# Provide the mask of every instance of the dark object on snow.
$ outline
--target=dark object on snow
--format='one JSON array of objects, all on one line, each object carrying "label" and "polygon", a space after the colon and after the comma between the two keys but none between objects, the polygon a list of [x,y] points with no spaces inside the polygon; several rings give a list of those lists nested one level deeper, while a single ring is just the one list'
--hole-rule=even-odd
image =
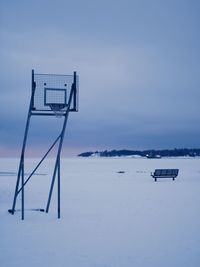
[{"label": "dark object on snow", "polygon": [[124,174],[126,172],[124,171],[119,171],[116,173]]},{"label": "dark object on snow", "polygon": [[178,175],[179,169],[156,169],[153,174],[152,172],[151,175],[155,180],[156,182],[157,180],[157,178],[172,178],[173,182]]},{"label": "dark object on snow", "polygon": [[[36,209],[38,208],[34,209],[27,209],[30,211],[36,211],[45,212],[45,210],[40,208]],[[14,210],[10,209],[7,211],[12,214],[15,214],[13,213],[19,211],[21,211],[21,209],[17,209],[13,211],[15,212],[12,211]]]}]

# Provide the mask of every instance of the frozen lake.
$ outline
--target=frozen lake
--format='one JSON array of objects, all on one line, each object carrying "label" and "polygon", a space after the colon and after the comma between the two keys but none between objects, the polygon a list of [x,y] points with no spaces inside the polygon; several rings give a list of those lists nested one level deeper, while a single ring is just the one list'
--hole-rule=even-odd
[{"label": "frozen lake", "polygon": [[[49,190],[54,161],[50,159],[40,168],[27,185],[25,192],[25,221],[20,221],[21,213],[17,211],[13,217],[6,211],[11,208],[16,180],[16,173],[18,169],[19,159],[0,159],[0,267],[33,267],[37,266],[60,267],[160,267],[200,267],[200,159],[142,159],[120,158],[75,158],[62,160],[61,177],[61,219],[57,220],[56,201],[56,185],[54,190],[49,214],[28,210],[34,208],[45,208]],[[179,177],[174,181],[170,179],[160,179],[156,183],[150,175],[157,168],[180,168]],[[26,172],[29,173],[38,161],[34,158],[26,161]],[[20,196],[17,203],[17,208],[20,208]],[[122,170],[126,173],[116,173]]]}]

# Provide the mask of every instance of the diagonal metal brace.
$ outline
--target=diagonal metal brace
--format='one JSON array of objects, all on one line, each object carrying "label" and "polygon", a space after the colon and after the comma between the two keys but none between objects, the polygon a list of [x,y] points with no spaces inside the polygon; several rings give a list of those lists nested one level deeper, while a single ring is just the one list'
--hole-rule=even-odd
[{"label": "diagonal metal brace", "polygon": [[35,172],[39,167],[44,160],[53,148],[58,141],[61,136],[61,133],[56,139],[49,149],[45,154],[43,157],[31,173],[27,179],[24,183],[22,187],[17,191],[17,196],[21,191],[24,186],[25,188],[25,186],[30,179],[34,174]]}]

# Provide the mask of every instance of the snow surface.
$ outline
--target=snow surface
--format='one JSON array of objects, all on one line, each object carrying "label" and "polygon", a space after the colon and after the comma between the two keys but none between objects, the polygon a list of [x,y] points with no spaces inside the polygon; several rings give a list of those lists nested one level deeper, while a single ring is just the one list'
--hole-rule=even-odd
[{"label": "snow surface", "polygon": [[[34,176],[27,185],[25,192],[25,221],[20,220],[21,215],[19,211],[13,216],[6,211],[11,208],[19,160],[15,159],[0,159],[0,267],[34,267],[38,266],[59,267],[65,266],[74,267],[187,267],[200,267],[200,159],[142,159],[120,158],[75,158],[62,160],[62,181],[61,219],[57,220],[56,205],[56,185],[49,214],[27,210],[33,208],[45,208],[51,179],[50,175],[53,169],[54,160],[48,160],[38,171],[38,175]],[[156,168],[179,168],[180,172],[178,177],[174,182],[170,179],[161,179],[155,182],[149,173]],[[30,158],[26,163],[26,173],[30,172],[32,167],[39,161]],[[20,208],[20,196],[16,205]],[[124,170],[126,173],[117,173]]]}]

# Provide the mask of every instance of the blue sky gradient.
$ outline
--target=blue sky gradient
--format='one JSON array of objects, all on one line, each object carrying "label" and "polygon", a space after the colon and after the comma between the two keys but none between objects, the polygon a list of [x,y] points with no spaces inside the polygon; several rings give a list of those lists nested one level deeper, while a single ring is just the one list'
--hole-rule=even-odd
[{"label": "blue sky gradient", "polygon": [[[200,95],[200,35],[199,31],[200,19],[200,2],[195,0],[173,0],[165,1],[159,0],[117,1],[109,0],[61,1],[37,1],[9,1],[1,0],[0,5],[0,40],[1,44],[0,57],[0,82],[1,90],[0,107],[1,111],[0,136],[0,156],[18,156],[20,152],[30,97],[31,89],[31,69],[35,69],[36,73],[55,73],[72,74],[74,70],[80,75],[80,81],[79,112],[70,114],[64,146],[64,153],[69,156],[88,150],[119,149],[134,149],[188,147],[200,147],[200,125],[199,121],[200,107],[199,103]],[[60,120],[44,117],[46,118],[34,118],[32,122],[29,142],[31,154],[36,155],[41,150],[45,149],[57,134]]]}]

